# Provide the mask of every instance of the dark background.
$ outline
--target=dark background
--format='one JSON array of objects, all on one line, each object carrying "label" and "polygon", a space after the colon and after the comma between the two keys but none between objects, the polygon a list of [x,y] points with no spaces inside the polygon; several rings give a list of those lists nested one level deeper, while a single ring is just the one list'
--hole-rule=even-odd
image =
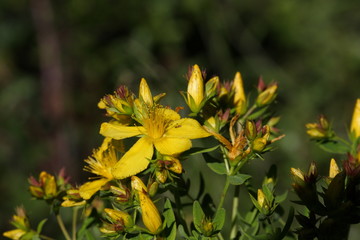
[{"label": "dark background", "polygon": [[[329,160],[333,155],[323,153],[307,139],[304,124],[315,121],[320,113],[327,115],[340,135],[346,136],[356,98],[360,98],[360,3],[354,0],[344,1],[325,0],[309,1],[292,0],[264,1],[260,0],[248,1],[223,0],[211,1],[200,0],[166,1],[121,1],[109,0],[95,1],[83,0],[61,1],[39,0],[2,0],[0,4],[0,110],[0,231],[11,228],[8,223],[15,207],[23,203],[35,222],[47,215],[47,209],[40,203],[31,200],[27,190],[27,178],[31,175],[37,176],[42,169],[55,174],[64,166],[76,184],[84,182],[87,175],[82,172],[83,161],[102,140],[98,132],[101,122],[106,120],[102,111],[97,108],[97,101],[123,83],[137,93],[140,78],[145,77],[154,93],[168,92],[164,103],[174,106],[183,105],[178,91],[187,89],[185,75],[189,66],[196,63],[207,70],[208,76],[219,75],[222,80],[231,80],[237,70],[242,72],[246,92],[253,90],[260,75],[268,82],[276,80],[279,84],[279,97],[276,105],[277,113],[282,116],[279,127],[287,136],[278,145],[278,151],[265,156],[267,161],[258,163],[264,173],[273,162],[280,166],[281,188],[290,189],[289,167],[298,167],[306,169],[310,161],[317,160],[322,174],[327,174]],[[356,240],[356,229],[352,233]]]}]

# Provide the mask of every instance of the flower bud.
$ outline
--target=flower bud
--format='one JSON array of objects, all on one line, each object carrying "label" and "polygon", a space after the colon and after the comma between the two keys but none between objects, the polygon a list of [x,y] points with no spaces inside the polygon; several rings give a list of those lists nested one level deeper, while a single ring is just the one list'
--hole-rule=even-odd
[{"label": "flower bud", "polygon": [[265,148],[267,144],[267,140],[263,137],[259,138],[256,138],[253,142],[253,143],[252,147],[253,151],[258,152],[262,152]]},{"label": "flower bud", "polygon": [[138,193],[142,215],[142,219],[144,224],[149,231],[153,234],[157,234],[162,224],[162,221],[158,210],[152,201],[148,196],[147,194],[142,192],[138,192]]},{"label": "flower bud", "polygon": [[217,89],[220,83],[219,79],[220,78],[216,76],[212,78],[206,82],[205,87],[206,98],[209,98],[215,95],[217,91]]},{"label": "flower bud", "polygon": [[257,131],[255,123],[252,121],[247,120],[245,124],[245,133],[246,137],[250,140],[254,140],[255,139],[257,135]]},{"label": "flower bud", "polygon": [[329,178],[333,179],[340,171],[338,166],[334,158],[332,158],[330,162],[329,174]]},{"label": "flower bud", "polygon": [[29,186],[29,190],[32,196],[33,196],[37,198],[42,198],[44,197],[44,193],[42,188],[37,186]]},{"label": "flower bud", "polygon": [[[170,157],[170,166],[166,168],[174,173],[181,174],[183,170],[181,162],[177,159],[173,157]],[[166,156],[165,159],[167,158]]]},{"label": "flower bud", "polygon": [[168,175],[168,171],[166,169],[162,169],[164,170],[156,171],[155,174],[157,181],[159,181],[161,183],[165,183],[167,179]]},{"label": "flower bud", "polygon": [[148,191],[150,192],[148,192],[151,197],[155,196],[157,192],[159,184],[159,183],[155,181],[151,183],[148,185]]},{"label": "flower bud", "polygon": [[262,92],[259,94],[256,100],[256,102],[257,106],[262,107],[262,106],[270,104],[275,98],[276,96],[277,86],[278,88],[277,84],[272,84]]},{"label": "flower bud", "polygon": [[104,211],[112,223],[120,224],[124,227],[127,228],[132,227],[134,224],[132,218],[128,213],[118,210],[109,208],[105,208]]},{"label": "flower bud", "polygon": [[356,138],[360,137],[360,99],[357,99],[357,101],[354,110],[351,124],[350,131],[354,133]]},{"label": "flower bud", "polygon": [[191,111],[196,113],[200,111],[202,100],[203,102],[204,96],[204,81],[202,75],[202,73],[198,65],[194,65],[192,69],[192,70],[188,84],[187,91],[187,101]]},{"label": "flower bud", "polygon": [[265,196],[263,191],[261,190],[263,189],[258,189],[257,194],[257,200],[261,208],[263,208],[266,200],[265,201]]},{"label": "flower bud", "polygon": [[212,235],[214,230],[214,225],[212,221],[210,220],[212,219],[205,218],[202,220],[201,227],[201,231],[204,235],[208,237]]},{"label": "flower bud", "polygon": [[116,201],[121,202],[125,202],[129,201],[130,197],[130,191],[126,188],[127,189],[117,187],[115,186],[110,186],[110,192],[112,192],[116,197]]},{"label": "flower bud", "polygon": [[291,173],[293,176],[296,183],[300,182],[298,181],[302,182],[306,182],[305,181],[304,173],[299,169],[291,168]]},{"label": "flower bud", "polygon": [[143,78],[142,78],[140,83],[139,90],[139,98],[142,99],[145,104],[149,106],[153,106],[153,98],[149,87],[145,79]]},{"label": "flower bud", "polygon": [[132,176],[131,179],[131,185],[132,189],[140,192],[146,191],[147,193],[147,188],[140,178],[139,178],[136,176]]},{"label": "flower bud", "polygon": [[243,81],[240,72],[237,72],[234,78],[232,89],[234,92],[234,102],[233,102],[236,108],[236,113],[239,114],[243,114],[246,110],[246,98],[243,86]]}]

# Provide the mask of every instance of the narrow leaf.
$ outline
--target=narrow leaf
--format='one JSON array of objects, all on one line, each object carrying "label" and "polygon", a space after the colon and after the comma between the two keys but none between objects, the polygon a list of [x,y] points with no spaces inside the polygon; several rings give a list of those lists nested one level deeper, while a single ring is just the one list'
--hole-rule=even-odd
[{"label": "narrow leaf", "polygon": [[240,185],[242,184],[247,180],[251,178],[251,176],[246,174],[237,174],[235,175],[229,176],[229,180],[230,184],[235,185]]}]

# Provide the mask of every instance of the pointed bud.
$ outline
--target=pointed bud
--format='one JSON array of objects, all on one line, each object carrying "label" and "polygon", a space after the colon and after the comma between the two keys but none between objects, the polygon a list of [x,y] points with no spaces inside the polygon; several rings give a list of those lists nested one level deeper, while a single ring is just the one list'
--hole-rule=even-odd
[{"label": "pointed bud", "polygon": [[309,167],[308,173],[305,179],[307,182],[311,183],[315,183],[317,179],[318,175],[318,172],[317,167],[315,162],[311,162],[311,163]]},{"label": "pointed bud", "polygon": [[153,106],[153,98],[149,87],[145,79],[143,78],[142,78],[140,83],[139,90],[139,98],[143,100],[148,106]]},{"label": "pointed bud", "polygon": [[216,76],[207,81],[205,85],[205,89],[206,97],[209,98],[215,95],[217,91],[217,89],[220,83],[219,77]]},{"label": "pointed bud", "polygon": [[294,178],[295,176],[295,182],[298,182],[300,180],[301,182],[305,182],[305,180],[304,173],[299,169],[291,168],[291,173],[293,176]]},{"label": "pointed bud", "polygon": [[278,88],[277,84],[273,84],[267,88],[262,92],[259,94],[256,100],[256,102],[257,106],[262,107],[262,106],[270,104],[275,98],[276,96],[277,86]]},{"label": "pointed bud", "polygon": [[155,181],[153,182],[152,183],[148,185],[148,191],[150,192],[148,192],[151,197],[155,196],[157,192],[159,184],[159,183]]},{"label": "pointed bud", "polygon": [[140,206],[142,214],[142,219],[144,224],[149,231],[154,234],[157,234],[162,224],[162,221],[158,210],[152,201],[148,196],[148,195],[142,192],[138,192],[140,204]]},{"label": "pointed bud", "polygon": [[261,190],[263,189],[258,189],[257,194],[257,200],[261,208],[263,208],[265,203],[265,196],[263,191]]},{"label": "pointed bud", "polygon": [[246,110],[246,99],[245,92],[243,86],[243,81],[240,72],[237,72],[234,78],[232,89],[234,92],[234,102],[233,102],[236,107],[236,113],[239,114],[243,114]]},{"label": "pointed bud", "polygon": [[33,186],[29,186],[29,190],[32,196],[33,196],[37,198],[43,198],[44,194],[44,193],[41,187]]},{"label": "pointed bud", "polygon": [[147,188],[140,178],[139,178],[136,176],[132,176],[131,179],[131,185],[132,189],[137,191],[139,192],[143,192],[143,191],[147,192]]},{"label": "pointed bud", "polygon": [[252,121],[247,120],[245,124],[245,133],[246,137],[250,140],[254,140],[255,139],[257,135],[257,131],[255,123]]},{"label": "pointed bud", "polygon": [[132,218],[128,213],[118,210],[109,208],[105,208],[104,211],[107,215],[112,223],[117,223],[121,224],[126,228],[132,227],[134,224]]},{"label": "pointed bud", "polygon": [[202,100],[203,102],[204,96],[204,81],[202,75],[202,73],[198,65],[194,65],[192,69],[191,75],[188,83],[187,92],[187,101],[189,106],[191,110],[192,111],[196,113],[200,111]]},{"label": "pointed bud", "polygon": [[329,177],[329,178],[333,179],[340,171],[340,170],[334,158],[332,158],[330,162]]},{"label": "pointed bud", "polygon": [[181,174],[183,170],[181,162],[178,159],[171,157],[171,163],[169,167],[167,167],[167,169],[175,173],[180,174]]},{"label": "pointed bud", "polygon": [[157,181],[159,181],[161,183],[165,183],[167,179],[168,175],[168,172],[165,168],[164,170],[156,171],[155,174]]},{"label": "pointed bud", "polygon": [[357,101],[354,110],[351,124],[350,131],[354,133],[356,138],[360,137],[360,99],[357,99]]}]

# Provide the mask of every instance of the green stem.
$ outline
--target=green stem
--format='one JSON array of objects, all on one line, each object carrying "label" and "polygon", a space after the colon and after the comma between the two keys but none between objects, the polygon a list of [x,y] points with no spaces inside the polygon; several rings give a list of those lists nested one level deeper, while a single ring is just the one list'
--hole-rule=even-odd
[{"label": "green stem", "polygon": [[62,232],[66,239],[67,240],[71,240],[70,236],[65,227],[62,219],[60,215],[61,214],[57,214],[56,217],[58,224]]},{"label": "green stem", "polygon": [[229,177],[227,174],[226,179],[223,191],[221,195],[220,201],[218,206],[217,209],[218,211],[221,207],[222,208],[227,192],[230,184]]},{"label": "green stem", "polygon": [[77,226],[78,209],[78,207],[74,207],[73,210],[72,226],[72,240],[76,240]]},{"label": "green stem", "polygon": [[230,239],[234,239],[237,233],[237,226],[236,222],[237,216],[237,212],[239,204],[239,200],[240,186],[238,185],[235,186],[233,201],[232,208],[231,225],[232,223],[230,235]]},{"label": "green stem", "polygon": [[247,120],[247,118],[257,107],[255,103],[241,118],[240,121],[242,124],[246,118]]},{"label": "green stem", "polygon": [[44,235],[39,235],[40,238],[46,240],[56,240],[50,237],[48,237]]}]

